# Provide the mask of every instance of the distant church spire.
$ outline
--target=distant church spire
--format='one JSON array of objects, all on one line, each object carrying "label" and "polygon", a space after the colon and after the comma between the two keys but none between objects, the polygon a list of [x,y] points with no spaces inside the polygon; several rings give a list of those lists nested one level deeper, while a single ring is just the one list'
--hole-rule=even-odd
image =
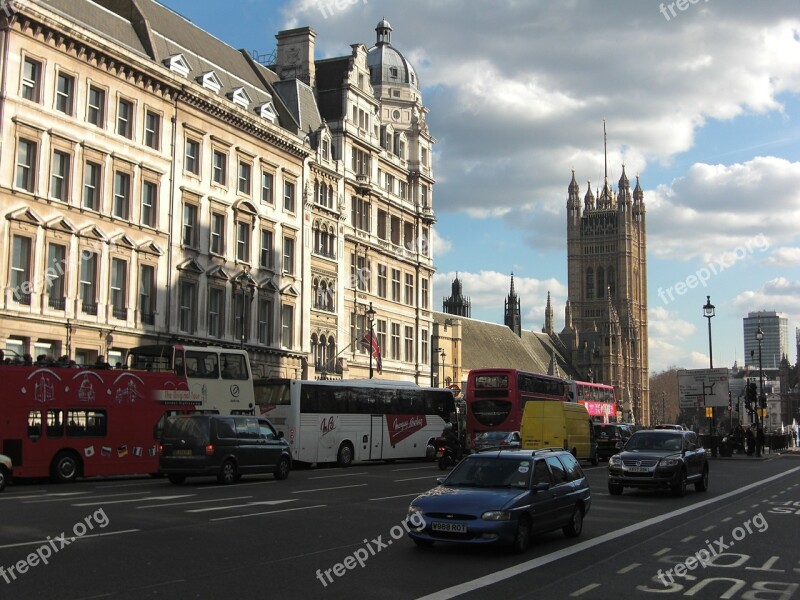
[{"label": "distant church spire", "polygon": [[462,292],[462,284],[456,272],[456,276],[452,283],[451,290],[451,297],[443,299],[443,312],[459,316],[471,318],[471,303],[469,298],[464,296]]},{"label": "distant church spire", "polygon": [[512,329],[517,336],[521,338],[521,304],[514,290],[514,282],[513,271],[511,275],[510,293],[505,301],[504,316],[504,321],[505,325]]},{"label": "distant church spire", "polygon": [[553,308],[551,303],[551,299],[550,292],[548,291],[546,308],[545,309],[545,321],[543,329],[542,328],[543,333],[550,335],[554,335],[554,313]]}]

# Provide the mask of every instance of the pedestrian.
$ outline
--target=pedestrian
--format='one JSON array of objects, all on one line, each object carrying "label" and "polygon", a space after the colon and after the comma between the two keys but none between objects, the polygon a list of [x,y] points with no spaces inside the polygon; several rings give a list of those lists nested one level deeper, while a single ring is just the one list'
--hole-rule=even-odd
[{"label": "pedestrian", "polygon": [[747,448],[746,452],[748,456],[752,456],[755,451],[755,436],[753,430],[753,425],[747,429],[745,436]]},{"label": "pedestrian", "polygon": [[756,435],[757,453],[763,455],[765,447],[765,434],[762,426],[758,424]]}]

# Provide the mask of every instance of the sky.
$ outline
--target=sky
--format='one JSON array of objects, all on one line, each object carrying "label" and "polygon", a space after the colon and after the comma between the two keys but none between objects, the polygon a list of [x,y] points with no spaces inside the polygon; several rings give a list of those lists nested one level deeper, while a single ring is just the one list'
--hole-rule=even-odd
[{"label": "sky", "polygon": [[647,211],[649,359],[651,373],[670,368],[707,368],[709,364],[708,321],[702,314],[709,295],[717,315],[711,320],[714,367],[743,365],[742,319],[751,311],[777,311],[789,319],[789,361],[796,362],[795,331],[800,325],[800,11],[796,0],[687,0],[664,2],[645,0],[242,0],[160,0],[164,4],[233,47],[270,55],[277,31],[310,25],[316,33],[316,59],[350,55],[352,43],[375,44],[377,23],[385,17],[392,27],[392,43],[417,71],[431,134],[435,137],[433,204],[437,219],[434,235],[434,305],[439,311],[457,273],[472,304],[472,318],[501,323],[512,272],[522,308],[524,329],[541,331],[548,291],[552,298],[558,331],[563,327],[567,287],[566,222],[567,189],[573,168],[584,196],[589,180],[593,189],[603,186],[604,154],[603,121],[607,131],[608,178],[615,192],[623,164],[632,184],[639,175]]}]

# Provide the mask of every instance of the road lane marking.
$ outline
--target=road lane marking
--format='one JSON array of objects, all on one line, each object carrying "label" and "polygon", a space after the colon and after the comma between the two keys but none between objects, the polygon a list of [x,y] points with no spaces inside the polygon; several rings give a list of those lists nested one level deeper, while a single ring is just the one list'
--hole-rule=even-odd
[{"label": "road lane marking", "polygon": [[[247,482],[244,483],[240,482],[236,482],[236,487],[239,488],[247,486],[270,484],[274,484],[278,481],[273,479],[274,480],[270,480]],[[229,489],[226,485],[213,485],[209,486],[198,486],[193,489],[199,490],[216,491],[223,491]]]},{"label": "road lane marking", "polygon": [[367,500],[373,501],[377,501],[389,499],[400,498],[412,496],[416,496],[420,495],[424,493],[424,491],[420,491],[422,492],[417,492],[409,494],[405,494],[392,496],[376,498],[371,498]]},{"label": "road lane marking", "polygon": [[716,528],[716,525],[710,525],[700,530],[703,532],[711,531],[712,530]]},{"label": "road lane marking", "polygon": [[254,496],[243,496],[241,497],[228,497],[220,499],[188,501],[163,504],[149,505],[137,506],[136,509],[145,509],[176,506],[203,503],[208,503],[238,500],[250,498]]},{"label": "road lane marking", "polygon": [[690,535],[680,540],[682,544],[683,543],[686,543],[692,540],[697,536],[694,535]]},{"label": "road lane marking", "polygon": [[412,467],[404,468],[392,469],[392,471],[397,472],[409,471],[420,470],[433,470],[434,463],[424,467]]},{"label": "road lane marking", "polygon": [[361,475],[365,475],[370,474],[367,472],[354,472],[356,473],[351,473],[335,475],[330,475],[313,477],[309,477],[308,480],[326,479],[331,478],[347,477]]},{"label": "road lane marking", "polygon": [[595,547],[610,541],[664,522],[675,517],[685,514],[728,499],[800,471],[800,466],[720,495],[635,524],[630,525],[554,552],[472,580],[417,598],[417,600],[448,600],[463,594],[501,582],[521,574],[527,573],[537,568]]},{"label": "road lane marking", "polygon": [[726,517],[721,520],[721,522],[727,522],[733,519],[731,518],[733,517]]},{"label": "road lane marking", "polygon": [[80,507],[89,506],[93,506],[99,503],[104,505],[126,503],[156,500],[169,500],[194,496],[196,494],[185,494],[183,495],[157,496],[145,498],[141,498],[120,500],[110,501],[92,502],[71,504],[73,506]]},{"label": "road lane marking", "polygon": [[210,507],[199,509],[194,509],[186,510],[187,513],[197,513],[215,511],[232,509],[237,508],[243,508],[261,505],[274,505],[297,501],[297,499],[287,499],[285,500],[280,500],[258,501],[235,505],[216,507]]},{"label": "road lane marking", "polygon": [[662,549],[654,553],[653,556],[661,556],[668,553],[671,549],[670,547],[665,547],[667,548],[662,548]]},{"label": "road lane marking", "polygon": [[358,484],[343,486],[325,488],[321,488],[306,490],[300,490],[291,492],[295,494],[303,493],[307,493],[333,490],[350,488],[367,486],[369,484],[363,483],[365,484]]},{"label": "road lane marking", "polygon": [[429,479],[431,478],[430,474],[429,476],[420,477],[408,478],[404,479],[394,480],[394,482],[401,482],[418,480],[423,479]]},{"label": "road lane marking", "polygon": [[570,594],[571,597],[575,597],[579,596],[600,586],[600,584],[594,583],[586,586]]},{"label": "road lane marking", "polygon": [[633,563],[617,571],[617,574],[625,574],[641,566],[641,563]]},{"label": "road lane marking", "polygon": [[[118,494],[96,496],[92,497],[95,499],[102,498],[116,498],[125,496],[140,495],[147,495],[153,492],[147,491],[137,492]],[[48,502],[67,501],[71,501],[76,499],[74,498],[66,497],[64,498],[59,498],[40,500],[25,502],[25,504],[44,503]],[[80,498],[83,499],[90,499],[88,498]]]},{"label": "road lane marking", "polygon": [[258,516],[281,513],[312,509],[325,507],[328,505],[312,505],[312,506],[292,508],[257,513],[253,513],[242,515],[237,515],[210,519],[210,521],[218,521],[251,517]]}]

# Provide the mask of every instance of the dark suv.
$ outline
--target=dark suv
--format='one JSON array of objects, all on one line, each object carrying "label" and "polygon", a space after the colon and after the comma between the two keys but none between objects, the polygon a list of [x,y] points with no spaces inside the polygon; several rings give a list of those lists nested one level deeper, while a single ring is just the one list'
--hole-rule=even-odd
[{"label": "dark suv", "polygon": [[608,490],[611,495],[620,495],[625,487],[648,488],[669,488],[678,496],[684,496],[688,483],[694,483],[696,491],[706,491],[708,487],[709,468],[705,449],[701,447],[696,434],[690,431],[664,430],[641,430],[634,433],[623,447],[622,451],[609,459],[608,472]]},{"label": "dark suv", "polygon": [[167,418],[161,438],[161,451],[159,459],[159,472],[167,475],[172,483],[180,484],[190,475],[216,475],[219,482],[225,484],[233,483],[247,473],[273,473],[276,479],[287,479],[292,464],[290,448],[288,444],[267,419],[253,416],[204,414],[206,415],[184,415]]},{"label": "dark suv", "polygon": [[625,425],[597,423],[593,425],[594,434],[597,444],[597,458],[601,460],[606,459],[619,452],[623,444],[627,441],[631,434],[630,429]]}]

